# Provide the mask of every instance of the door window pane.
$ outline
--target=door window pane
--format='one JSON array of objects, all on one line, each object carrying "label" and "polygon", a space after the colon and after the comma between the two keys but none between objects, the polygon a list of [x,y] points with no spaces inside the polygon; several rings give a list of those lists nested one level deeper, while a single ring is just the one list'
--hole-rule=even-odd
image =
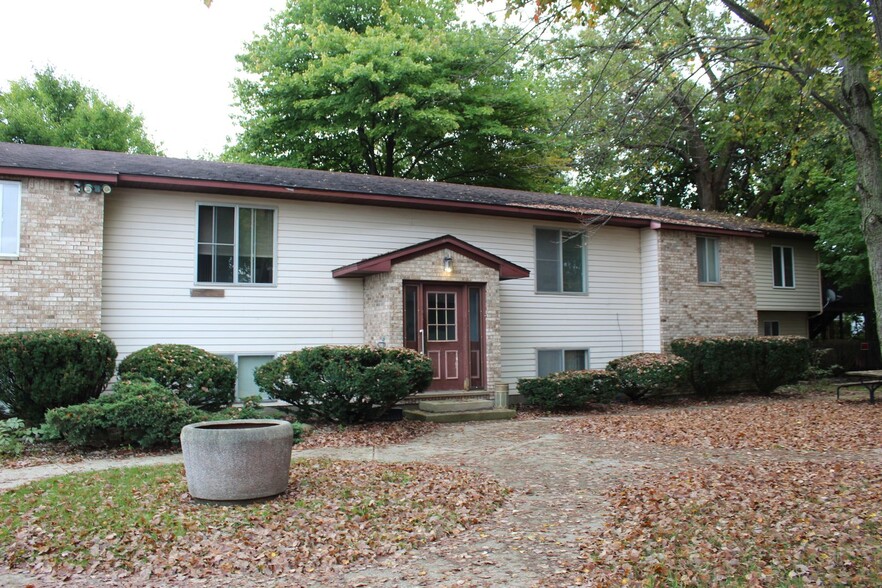
[{"label": "door window pane", "polygon": [[437,342],[457,340],[456,327],[456,293],[430,292],[427,295],[427,313],[428,317],[427,324],[429,341]]}]

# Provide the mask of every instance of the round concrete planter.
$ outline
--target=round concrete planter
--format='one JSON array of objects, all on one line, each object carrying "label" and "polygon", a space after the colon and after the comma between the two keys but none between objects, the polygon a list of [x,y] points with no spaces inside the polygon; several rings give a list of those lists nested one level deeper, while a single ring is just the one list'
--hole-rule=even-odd
[{"label": "round concrete planter", "polygon": [[210,421],[190,424],[182,428],[181,442],[189,492],[193,498],[206,501],[228,502],[245,501],[279,495],[287,489],[293,439],[293,430],[291,424],[283,420],[245,419],[241,420]]}]

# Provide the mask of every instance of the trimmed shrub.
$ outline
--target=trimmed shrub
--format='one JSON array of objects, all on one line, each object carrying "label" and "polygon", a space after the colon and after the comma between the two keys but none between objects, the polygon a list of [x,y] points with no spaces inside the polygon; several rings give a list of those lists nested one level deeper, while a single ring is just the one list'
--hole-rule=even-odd
[{"label": "trimmed shrub", "polygon": [[673,354],[655,353],[640,353],[619,358],[609,362],[607,369],[614,374],[619,390],[632,400],[637,400],[648,396],[664,394],[672,391],[687,380],[689,372],[689,362],[681,357]]},{"label": "trimmed shrub", "polygon": [[769,394],[779,386],[797,381],[806,372],[810,364],[810,349],[809,340],[803,337],[791,336],[770,336],[752,338],[749,347],[749,357],[752,379],[760,393]]},{"label": "trimmed shrub", "polygon": [[377,418],[406,396],[423,391],[432,383],[432,367],[430,359],[414,351],[406,349],[389,349],[367,346],[320,346],[303,349],[277,358],[255,369],[255,381],[265,393],[293,404],[302,418],[316,418],[345,424],[361,422]]},{"label": "trimmed shrub", "polygon": [[709,396],[722,390],[726,384],[741,379],[747,375],[748,363],[748,355],[747,348],[749,337],[691,337],[672,341],[671,348],[675,354],[687,360],[690,365],[689,380],[698,395]]},{"label": "trimmed shrub", "polygon": [[674,340],[671,345],[673,352],[691,362],[690,381],[698,394],[709,395],[727,389],[726,385],[736,381],[745,381],[766,395],[780,385],[794,381],[805,371],[809,364],[809,346],[806,338],[786,336],[769,337],[696,337]]},{"label": "trimmed shrub", "polygon": [[90,446],[95,447],[136,444],[143,448],[178,443],[181,429],[186,424],[206,420],[206,414],[191,406],[172,392],[154,381],[141,378],[117,381],[112,393],[86,403],[50,410],[46,415],[47,422],[58,430],[64,440],[74,446]]},{"label": "trimmed shrub", "polygon": [[230,360],[189,345],[169,344],[156,344],[130,354],[120,363],[118,373],[123,378],[137,375],[152,379],[172,391],[190,405],[210,411],[218,410],[232,403],[235,397],[236,365]]},{"label": "trimmed shrub", "polygon": [[44,330],[17,333],[0,336],[0,401],[7,406],[11,415],[16,416],[29,423],[41,423],[48,409],[80,403],[99,396],[113,375],[117,351],[113,341],[100,332],[81,330]]},{"label": "trimmed shrub", "polygon": [[565,371],[538,378],[526,378],[518,380],[517,389],[523,396],[526,404],[548,411],[585,408],[589,403],[610,403],[614,395],[614,375],[606,370],[583,370],[581,371]]}]

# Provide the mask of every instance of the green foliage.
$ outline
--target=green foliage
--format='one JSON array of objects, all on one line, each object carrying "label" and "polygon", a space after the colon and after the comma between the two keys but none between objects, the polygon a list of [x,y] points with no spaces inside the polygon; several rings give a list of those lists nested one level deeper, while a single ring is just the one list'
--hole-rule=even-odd
[{"label": "green foliage", "polygon": [[609,362],[607,370],[614,374],[618,388],[633,401],[648,396],[665,394],[675,390],[687,379],[689,371],[689,362],[675,354],[655,353],[642,353],[622,357]]},{"label": "green foliage", "polygon": [[689,361],[691,365],[690,380],[697,393],[706,396],[726,390],[726,384],[746,378],[762,393],[769,393],[779,386],[797,380],[809,366],[809,344],[806,338],[785,336],[781,337],[696,337],[674,340],[671,345],[673,352]]},{"label": "green foliage", "polygon": [[550,411],[585,408],[589,403],[608,403],[612,401],[615,390],[614,374],[605,370],[583,370],[581,371],[565,371],[538,378],[524,378],[518,380],[518,391],[523,395],[527,405]]},{"label": "green foliage", "polygon": [[114,343],[102,333],[82,330],[44,330],[9,334],[0,337],[0,401],[8,407],[11,413],[29,423],[39,423],[48,409],[82,402],[96,397],[103,391],[113,374],[117,352]]},{"label": "green foliage", "polygon": [[512,188],[551,189],[560,184],[560,171],[565,165],[552,118],[554,110],[549,83],[521,52],[513,51],[510,44],[519,32],[488,25],[481,27],[457,24],[454,0],[306,0],[289,3],[238,58],[247,76],[237,80],[234,88],[244,114],[242,135],[223,157],[229,160]]},{"label": "green foliage", "polygon": [[779,386],[797,381],[810,366],[810,347],[808,338],[792,336],[782,337],[760,337],[752,338],[748,347],[748,357],[751,376],[758,390],[765,395],[774,391]]},{"label": "green foliage", "polygon": [[136,444],[143,448],[178,443],[181,429],[186,424],[206,420],[203,412],[191,406],[168,389],[153,381],[136,378],[123,379],[116,383],[112,393],[86,403],[51,410],[46,415],[47,423],[55,427],[66,442],[74,446],[104,446]]},{"label": "green foliage", "polygon": [[121,108],[100,95],[96,90],[86,87],[71,79],[57,76],[50,66],[35,73],[33,82],[23,79],[11,83],[8,91],[0,94],[0,141],[132,153],[161,154],[157,146],[148,138],[142,117],[135,114],[131,105]]},{"label": "green foliage", "polygon": [[26,437],[28,429],[23,420],[14,417],[6,420],[0,420],[0,457],[14,457],[20,455],[22,451],[22,439]]},{"label": "green foliage", "polygon": [[189,345],[169,344],[156,344],[130,354],[119,364],[119,376],[124,377],[136,375],[152,379],[171,390],[189,404],[207,410],[218,410],[232,403],[235,397],[236,367],[232,361]]},{"label": "green foliage", "polygon": [[387,349],[368,346],[320,346],[301,350],[276,358],[255,370],[255,380],[262,390],[295,406],[302,418],[316,418],[345,424],[361,422],[378,417],[406,396],[424,391],[431,384],[432,374],[431,360],[411,350],[394,348]]}]

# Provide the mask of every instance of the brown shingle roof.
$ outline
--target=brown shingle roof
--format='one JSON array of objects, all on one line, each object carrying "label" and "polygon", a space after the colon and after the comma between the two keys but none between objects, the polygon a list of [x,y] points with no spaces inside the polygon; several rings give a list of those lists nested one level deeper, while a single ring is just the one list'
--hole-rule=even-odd
[{"label": "brown shingle roof", "polygon": [[568,195],[540,193],[435,182],[291,168],[229,163],[6,143],[0,143],[0,174],[13,175],[75,178],[90,175],[114,177],[116,186],[141,186],[167,189],[292,198],[319,199],[379,205],[455,210],[488,214],[531,217],[609,221],[614,224],[648,226],[651,222],[660,223],[663,227],[780,236],[811,237],[811,233],[795,228],[724,214]]}]

